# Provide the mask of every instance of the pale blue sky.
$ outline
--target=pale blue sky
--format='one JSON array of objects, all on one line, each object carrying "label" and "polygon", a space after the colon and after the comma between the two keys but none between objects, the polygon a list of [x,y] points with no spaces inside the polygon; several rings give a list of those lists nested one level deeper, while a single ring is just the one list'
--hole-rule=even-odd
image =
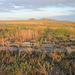
[{"label": "pale blue sky", "polygon": [[61,20],[71,21],[75,21],[75,0],[0,0],[0,20],[24,20],[32,18],[40,19],[41,18],[47,18]]}]

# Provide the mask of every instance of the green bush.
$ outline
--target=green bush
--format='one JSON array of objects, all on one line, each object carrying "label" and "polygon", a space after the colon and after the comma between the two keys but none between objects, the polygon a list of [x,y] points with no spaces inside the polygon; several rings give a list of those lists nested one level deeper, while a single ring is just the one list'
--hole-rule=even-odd
[{"label": "green bush", "polygon": [[61,35],[66,36],[70,33],[66,30],[68,29],[62,28],[55,30],[55,35]]}]

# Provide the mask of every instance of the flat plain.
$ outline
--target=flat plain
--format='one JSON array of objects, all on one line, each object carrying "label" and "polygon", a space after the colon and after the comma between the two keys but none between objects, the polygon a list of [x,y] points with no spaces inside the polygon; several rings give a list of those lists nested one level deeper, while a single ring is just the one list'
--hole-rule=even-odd
[{"label": "flat plain", "polygon": [[20,20],[4,21],[0,21],[0,75],[74,75],[75,73],[75,22],[63,21],[57,21],[57,20],[42,18],[44,19],[32,19],[34,18],[27,20]]}]

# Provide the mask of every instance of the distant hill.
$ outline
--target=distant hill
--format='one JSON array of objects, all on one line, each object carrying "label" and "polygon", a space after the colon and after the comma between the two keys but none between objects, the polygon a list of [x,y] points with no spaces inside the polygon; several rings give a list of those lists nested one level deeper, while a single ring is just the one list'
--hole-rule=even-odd
[{"label": "distant hill", "polygon": [[[63,21],[60,20],[50,19],[45,18],[39,19],[30,18],[32,19],[26,20],[24,21],[31,22],[73,22],[71,21],[65,21],[61,20]],[[74,21],[73,23],[75,23]]]},{"label": "distant hill", "polygon": [[32,18],[28,20],[25,21],[36,22],[55,22],[57,20],[53,19],[46,19],[48,18],[36,19]]},{"label": "distant hill", "polygon": [[[43,19],[38,19],[30,18],[32,19],[24,20],[8,20],[2,21],[4,20],[0,21],[1,22],[72,22],[70,21],[62,21],[53,19],[41,18]],[[73,23],[75,23],[74,21]]]},{"label": "distant hill", "polygon": [[50,20],[57,21],[55,19],[51,19],[43,18],[39,20]]},{"label": "distant hill", "polygon": [[32,19],[28,19],[31,20],[36,20],[38,19],[30,18]]}]

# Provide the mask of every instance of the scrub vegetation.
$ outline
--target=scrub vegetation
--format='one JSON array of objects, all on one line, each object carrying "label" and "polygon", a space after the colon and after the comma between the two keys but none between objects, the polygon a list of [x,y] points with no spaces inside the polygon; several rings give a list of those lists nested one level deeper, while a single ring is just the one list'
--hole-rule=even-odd
[{"label": "scrub vegetation", "polygon": [[75,75],[75,22],[57,21],[56,20],[52,21],[52,20],[50,21],[46,19],[47,20],[38,20],[30,19],[32,20],[24,21],[0,21],[0,75]]}]

